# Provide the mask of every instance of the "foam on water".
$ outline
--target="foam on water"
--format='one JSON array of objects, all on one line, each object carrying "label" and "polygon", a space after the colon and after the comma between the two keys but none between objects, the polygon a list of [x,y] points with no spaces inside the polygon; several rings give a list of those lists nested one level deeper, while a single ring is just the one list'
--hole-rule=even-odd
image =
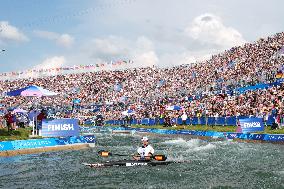
[{"label": "foam on water", "polygon": [[216,145],[209,143],[209,144],[202,146],[200,146],[193,148],[193,151],[203,151],[210,150],[216,148]]},{"label": "foam on water", "polygon": [[210,143],[207,142],[199,139],[191,139],[187,141],[185,139],[179,138],[178,139],[168,140],[167,139],[164,143],[163,141],[162,144],[170,145],[174,145],[183,147],[187,150],[192,151],[196,151],[209,150],[215,148],[216,148],[216,144]]},{"label": "foam on water", "polygon": [[179,138],[177,139],[175,139],[167,140],[163,142],[160,143],[164,144],[177,145],[186,145],[187,141],[185,139]]}]

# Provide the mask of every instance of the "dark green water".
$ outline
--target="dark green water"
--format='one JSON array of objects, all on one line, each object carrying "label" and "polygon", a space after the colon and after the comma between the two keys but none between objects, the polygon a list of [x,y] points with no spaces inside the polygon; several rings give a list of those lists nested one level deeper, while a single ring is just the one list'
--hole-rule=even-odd
[{"label": "dark green water", "polygon": [[125,167],[91,168],[82,165],[83,162],[94,163],[109,160],[118,160],[123,158],[117,157],[102,158],[97,155],[97,151],[101,149],[109,150],[114,153],[129,154],[134,153],[140,142],[141,135],[122,135],[98,134],[97,139],[98,143],[96,147],[88,150],[54,152],[39,154],[5,158],[0,158],[0,188],[6,188],[97,188],[195,188],[284,188],[284,145],[240,143],[224,141],[214,142],[204,141],[187,137],[163,136],[149,136],[150,139],[157,153],[167,155],[169,160],[190,160],[192,163],[172,164],[164,166],[144,167]]}]

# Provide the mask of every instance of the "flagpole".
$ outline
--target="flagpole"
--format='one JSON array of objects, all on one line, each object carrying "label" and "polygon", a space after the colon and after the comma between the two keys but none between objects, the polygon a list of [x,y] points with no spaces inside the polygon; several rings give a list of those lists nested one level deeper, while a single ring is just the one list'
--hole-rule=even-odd
[{"label": "flagpole", "polygon": [[33,129],[32,134],[33,137],[35,134],[34,129],[35,131],[35,125],[34,116],[33,114],[32,125]]}]

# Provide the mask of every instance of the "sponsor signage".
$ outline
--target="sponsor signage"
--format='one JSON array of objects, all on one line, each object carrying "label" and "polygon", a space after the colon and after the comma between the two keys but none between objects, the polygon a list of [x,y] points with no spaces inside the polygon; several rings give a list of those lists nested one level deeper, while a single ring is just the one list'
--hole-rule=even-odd
[{"label": "sponsor signage", "polygon": [[13,150],[13,146],[11,142],[10,141],[6,141],[4,142],[0,142],[0,151]]},{"label": "sponsor signage", "polygon": [[53,120],[43,120],[42,125],[42,136],[47,137],[57,137],[74,136],[78,136],[79,134],[79,130],[78,119],[55,119]]},{"label": "sponsor signage", "polygon": [[126,163],[126,166],[144,166],[148,164],[144,162],[139,163],[141,162],[139,162],[135,163],[137,162],[133,163]]},{"label": "sponsor signage", "polygon": [[26,149],[42,147],[49,146],[53,146],[57,145],[57,144],[54,138],[51,138],[47,139],[41,139],[25,140],[19,140],[11,141],[14,150],[21,149]]},{"label": "sponsor signage", "polygon": [[244,119],[239,119],[240,126],[241,128],[241,132],[243,133],[256,132],[260,131],[264,131],[264,126],[263,122],[261,118],[248,118]]},{"label": "sponsor signage", "polygon": [[94,135],[86,135],[81,137],[83,138],[82,142],[83,141],[86,143],[95,143],[95,139],[96,139]]},{"label": "sponsor signage", "polygon": [[63,138],[57,138],[56,141],[58,145],[74,144],[75,143],[95,143],[95,136],[93,135],[87,135],[85,136],[74,136]]},{"label": "sponsor signage", "polygon": [[79,143],[95,143],[95,139],[96,139],[94,135],[88,135],[84,136],[75,136],[60,138],[52,138],[38,139],[22,140],[8,141],[0,142],[0,151],[13,150],[23,149],[27,149],[43,147],[51,146],[64,145]]}]

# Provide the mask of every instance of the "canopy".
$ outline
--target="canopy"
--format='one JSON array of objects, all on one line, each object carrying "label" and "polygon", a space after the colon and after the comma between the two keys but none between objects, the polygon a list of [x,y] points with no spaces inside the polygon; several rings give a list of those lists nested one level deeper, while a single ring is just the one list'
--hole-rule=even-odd
[{"label": "canopy", "polygon": [[14,109],[13,112],[16,113],[27,113],[27,111],[20,108],[16,108],[18,109]]},{"label": "canopy", "polygon": [[168,106],[167,105],[166,110],[181,110],[181,107],[179,106],[174,105],[172,106]]},{"label": "canopy", "polygon": [[125,115],[130,115],[135,114],[135,111],[131,110],[125,110],[127,111],[123,111],[122,114]]},{"label": "canopy", "polygon": [[13,91],[7,92],[7,95],[10,96],[32,96],[36,97],[47,96],[53,96],[57,95],[57,93],[41,88],[43,87],[33,86],[26,86],[28,87],[21,88]]}]

